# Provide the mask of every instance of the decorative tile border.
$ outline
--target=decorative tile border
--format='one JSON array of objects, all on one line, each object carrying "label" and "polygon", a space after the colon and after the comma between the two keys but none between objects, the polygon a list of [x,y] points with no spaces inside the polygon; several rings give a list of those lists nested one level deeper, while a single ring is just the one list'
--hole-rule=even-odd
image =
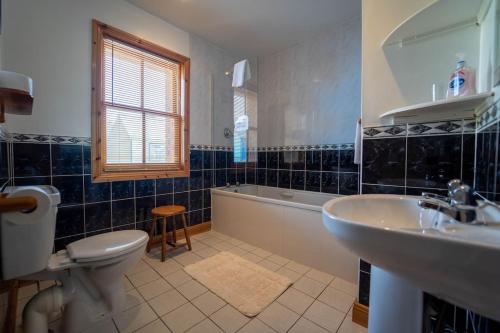
[{"label": "decorative tile border", "polygon": [[301,145],[279,146],[269,146],[257,147],[257,151],[261,152],[268,151],[303,151],[326,150],[349,150],[354,149],[354,143],[344,143],[342,144],[333,144],[311,145]]},{"label": "decorative tile border", "polygon": [[380,137],[392,137],[405,136],[406,134],[406,125],[394,125],[390,126],[367,127],[366,126],[363,130],[364,136],[369,138]]},{"label": "decorative tile border", "polygon": [[91,141],[90,137],[84,137],[62,136],[49,135],[33,134],[25,134],[15,133],[10,135],[10,141],[17,143],[46,143],[44,144],[50,143],[57,144],[80,145],[90,145]]},{"label": "decorative tile border", "polygon": [[480,131],[485,128],[492,124],[500,119],[500,113],[498,109],[499,109],[500,99],[499,100],[494,103],[493,103],[487,108],[478,116],[477,123],[477,127],[478,131]]},{"label": "decorative tile border", "polygon": [[384,138],[395,137],[436,135],[453,134],[474,133],[476,128],[476,123],[474,119],[464,119],[462,120],[442,121],[438,122],[418,123],[413,123],[387,126],[365,127],[363,131],[365,139]]}]

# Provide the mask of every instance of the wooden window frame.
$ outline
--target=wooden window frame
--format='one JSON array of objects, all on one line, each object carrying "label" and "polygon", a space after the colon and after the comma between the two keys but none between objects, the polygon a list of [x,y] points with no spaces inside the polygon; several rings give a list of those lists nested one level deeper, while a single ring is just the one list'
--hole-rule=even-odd
[{"label": "wooden window frame", "polygon": [[[92,147],[92,177],[95,182],[118,180],[150,179],[159,178],[184,177],[189,176],[189,117],[190,59],[165,48],[93,19],[92,24],[92,38],[93,42],[92,59],[92,108],[91,115]],[[106,145],[105,138],[103,138],[104,104],[105,97],[103,84],[104,80],[104,40],[106,36],[128,45],[164,58],[179,64],[180,72],[179,82],[180,86],[180,95],[179,102],[181,122],[180,130],[180,163],[174,167],[161,164],[121,164],[114,168],[107,166],[104,160]]]}]

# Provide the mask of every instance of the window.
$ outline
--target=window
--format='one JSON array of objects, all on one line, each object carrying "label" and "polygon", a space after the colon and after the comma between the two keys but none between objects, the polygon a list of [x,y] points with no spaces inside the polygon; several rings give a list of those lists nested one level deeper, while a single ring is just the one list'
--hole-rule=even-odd
[{"label": "window", "polygon": [[188,176],[189,170],[189,59],[166,49],[94,20],[93,28],[92,151],[92,173],[94,181]]}]

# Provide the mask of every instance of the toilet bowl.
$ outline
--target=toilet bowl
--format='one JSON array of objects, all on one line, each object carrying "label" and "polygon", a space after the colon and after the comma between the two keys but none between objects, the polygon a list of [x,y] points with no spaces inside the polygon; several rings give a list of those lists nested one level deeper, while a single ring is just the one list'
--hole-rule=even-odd
[{"label": "toilet bowl", "polygon": [[[122,279],[124,273],[136,264],[144,253],[148,238],[147,233],[137,230],[114,231],[93,236],[76,241],[67,245],[65,249],[51,255],[55,232],[55,222],[60,193],[52,186],[29,187],[11,187],[6,190],[9,197],[24,196],[35,196],[38,204],[34,212],[2,214],[0,223],[2,242],[2,278],[7,279],[15,278],[23,280],[56,280],[62,283],[37,293],[28,303],[23,310],[23,328],[25,333],[47,332],[49,315],[62,310],[62,331],[67,333],[82,332],[91,327],[96,322],[122,310],[125,299],[125,294]],[[16,253],[14,244],[22,243],[25,248],[21,253]],[[29,218],[34,213],[35,222]],[[32,257],[37,253],[35,260],[27,258]]]}]

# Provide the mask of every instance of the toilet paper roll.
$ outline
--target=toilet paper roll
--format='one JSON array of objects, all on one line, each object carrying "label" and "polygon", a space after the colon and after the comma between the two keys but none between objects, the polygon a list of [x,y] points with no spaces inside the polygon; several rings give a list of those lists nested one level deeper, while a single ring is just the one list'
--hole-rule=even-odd
[{"label": "toilet paper roll", "polygon": [[2,214],[2,222],[6,222],[14,224],[30,224],[39,223],[46,215],[53,208],[51,207],[52,203],[51,199],[48,194],[39,188],[35,187],[24,187],[26,188],[21,188],[9,194],[7,198],[12,198],[29,196],[33,197],[37,200],[37,204],[36,208],[32,211],[26,213],[20,212],[11,212]]}]

